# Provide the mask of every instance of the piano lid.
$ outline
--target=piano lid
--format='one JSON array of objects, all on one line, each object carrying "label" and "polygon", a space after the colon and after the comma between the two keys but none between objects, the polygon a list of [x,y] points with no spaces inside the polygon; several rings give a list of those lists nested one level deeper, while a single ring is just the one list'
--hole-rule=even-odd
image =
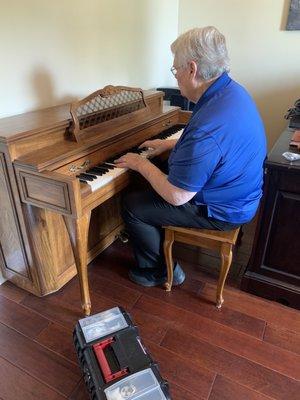
[{"label": "piano lid", "polygon": [[[35,119],[34,129],[28,131],[26,123],[28,121],[27,114],[24,114],[22,120],[16,122],[23,125],[25,132],[19,132],[15,135],[3,136],[4,141],[12,148],[11,157],[15,165],[39,171],[48,170],[54,170],[65,164],[92,152],[104,149],[128,137],[134,136],[140,132],[157,124],[160,119],[178,111],[176,107],[162,107],[163,92],[149,90],[143,91],[139,89],[125,88],[122,91],[138,92],[138,96],[131,97],[132,93],[126,94],[130,99],[123,100],[124,92],[121,98],[115,95],[115,91],[109,93],[107,99],[113,95],[114,101],[120,102],[115,107],[120,109],[116,113],[113,106],[108,106],[100,111],[100,123],[97,119],[98,114],[94,114],[84,109],[83,119],[87,113],[89,118],[98,123],[90,126],[83,125],[79,135],[79,143],[74,137],[70,127],[74,127],[74,120],[69,118],[64,114],[62,120],[58,120],[55,108],[47,120],[43,122],[44,110],[38,112],[40,123]],[[76,104],[84,102],[81,100],[68,106],[68,114],[70,118],[70,107],[76,109]],[[103,89],[85,98],[88,100],[105,89]],[[78,121],[82,118],[79,114]],[[130,113],[131,109],[136,110]]]}]

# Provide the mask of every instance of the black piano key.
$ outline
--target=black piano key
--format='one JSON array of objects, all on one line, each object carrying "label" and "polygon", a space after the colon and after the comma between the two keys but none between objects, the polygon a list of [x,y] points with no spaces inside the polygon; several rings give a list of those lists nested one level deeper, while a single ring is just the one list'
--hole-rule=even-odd
[{"label": "black piano key", "polygon": [[110,163],[106,162],[104,164],[107,169],[111,170],[115,168],[115,167],[114,163]]},{"label": "black piano key", "polygon": [[97,175],[102,175],[108,172],[109,170],[109,169],[105,167],[96,166],[87,171],[89,173]]},{"label": "black piano key", "polygon": [[80,174],[76,177],[80,177],[78,178],[83,179],[87,181],[94,181],[92,180],[97,179],[97,176],[93,175],[95,176],[93,176],[83,173]]},{"label": "black piano key", "polygon": [[89,179],[82,177],[81,178],[78,174],[76,177],[82,182],[88,183]]},{"label": "black piano key", "polygon": [[106,172],[102,170],[101,171],[97,170],[99,171],[93,170],[89,172],[93,173],[92,174],[97,176],[98,177],[104,175]]},{"label": "black piano key", "polygon": [[89,176],[94,179],[97,179],[97,175],[90,173],[86,171],[82,174]]},{"label": "black piano key", "polygon": [[[112,159],[108,160],[105,162],[99,165],[100,166],[102,166],[110,170],[112,170],[116,168],[116,166],[114,164],[114,160],[110,160]],[[119,157],[121,156],[116,156],[114,159],[118,158]]]}]

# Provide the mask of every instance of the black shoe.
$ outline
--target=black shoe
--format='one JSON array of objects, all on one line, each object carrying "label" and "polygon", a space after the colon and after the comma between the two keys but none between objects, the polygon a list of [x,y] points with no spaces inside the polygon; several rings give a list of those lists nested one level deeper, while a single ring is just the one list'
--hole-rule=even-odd
[{"label": "black shoe", "polygon": [[[162,285],[166,282],[167,278],[166,271],[162,272],[160,269],[144,268],[136,268],[129,270],[128,274],[131,281],[143,286],[148,287],[158,286]],[[174,270],[173,281],[173,286],[179,285],[183,283],[185,279],[185,274],[179,264],[177,264]]]}]

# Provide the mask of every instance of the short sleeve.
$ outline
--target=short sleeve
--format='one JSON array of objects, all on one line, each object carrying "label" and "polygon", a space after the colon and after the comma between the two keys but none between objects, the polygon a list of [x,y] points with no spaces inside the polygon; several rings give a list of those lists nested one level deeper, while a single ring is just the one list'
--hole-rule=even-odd
[{"label": "short sleeve", "polygon": [[195,192],[199,192],[210,178],[221,160],[221,152],[219,147],[214,138],[210,134],[200,131],[196,131],[194,132],[187,132],[183,140],[178,142],[171,155],[169,161],[169,170],[168,181],[175,186],[188,191]]}]

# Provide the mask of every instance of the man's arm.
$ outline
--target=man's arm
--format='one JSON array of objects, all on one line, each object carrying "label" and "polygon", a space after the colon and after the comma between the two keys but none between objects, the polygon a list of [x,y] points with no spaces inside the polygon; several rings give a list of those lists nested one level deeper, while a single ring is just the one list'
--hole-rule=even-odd
[{"label": "man's arm", "polygon": [[149,181],[154,190],[165,200],[169,203],[173,205],[178,206],[186,203],[194,197],[197,192],[190,192],[172,185],[167,179],[167,175],[165,174],[158,168],[148,160],[138,155],[131,153],[129,153],[114,161],[117,167],[128,168],[135,170],[145,177],[145,179]]}]

